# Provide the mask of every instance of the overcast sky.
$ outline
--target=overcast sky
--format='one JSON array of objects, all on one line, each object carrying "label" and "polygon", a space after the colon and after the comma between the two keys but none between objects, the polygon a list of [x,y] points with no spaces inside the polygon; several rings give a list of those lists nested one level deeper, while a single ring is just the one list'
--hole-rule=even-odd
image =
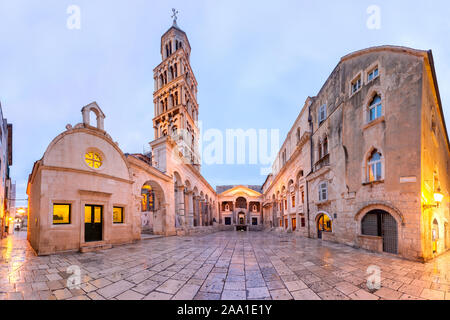
[{"label": "overcast sky", "polygon": [[[450,114],[450,18],[450,3],[446,1],[293,1],[214,1],[169,1],[129,0],[125,1],[41,0],[0,0],[0,98],[4,115],[14,126],[14,162],[11,172],[13,180],[17,181],[18,198],[25,198],[26,182],[34,161],[40,159],[51,140],[64,130],[66,124],[81,123],[81,107],[95,100],[106,114],[105,127],[124,152],[142,152],[144,146],[153,139],[153,68],[161,62],[159,48],[161,35],[171,26],[171,7],[179,9],[178,25],[187,33],[192,49],[191,64],[199,84],[198,100],[203,128],[279,129],[282,141],[295,120],[306,98],[317,93],[341,57],[353,51],[372,46],[388,44],[433,50],[444,110],[448,122]],[[202,173],[213,187],[222,184],[262,184],[266,178],[260,174],[260,165],[203,165]],[[81,10],[81,29],[67,29],[67,7],[77,5]],[[381,10],[381,29],[369,29],[367,8],[375,3]]]}]

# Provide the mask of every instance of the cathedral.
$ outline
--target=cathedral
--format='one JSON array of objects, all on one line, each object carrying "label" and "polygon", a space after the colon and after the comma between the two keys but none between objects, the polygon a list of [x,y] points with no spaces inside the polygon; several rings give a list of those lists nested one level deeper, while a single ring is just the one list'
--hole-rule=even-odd
[{"label": "cathedral", "polygon": [[184,236],[222,231],[271,231],[341,243],[416,260],[428,260],[450,249],[448,192],[450,187],[448,172],[450,148],[431,52],[392,46],[373,47],[352,53],[342,58],[317,95],[307,98],[285,140],[263,186],[236,185],[212,187],[202,175],[199,142],[197,82],[190,64],[191,47],[187,35],[178,25],[175,17],[173,24],[161,37],[160,51],[162,62],[154,68],[154,116],[153,120],[154,136],[150,152],[139,154],[124,153],[104,128],[105,114],[95,102],[82,108],[82,122],[70,125],[50,143],[41,159],[35,162],[28,181],[29,209],[28,240],[37,254],[42,255],[71,251],[86,252],[138,241],[147,234]]}]

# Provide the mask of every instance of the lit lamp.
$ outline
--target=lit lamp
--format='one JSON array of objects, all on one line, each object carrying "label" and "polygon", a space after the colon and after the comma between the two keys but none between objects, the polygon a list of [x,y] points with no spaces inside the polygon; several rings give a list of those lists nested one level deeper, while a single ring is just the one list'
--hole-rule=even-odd
[{"label": "lit lamp", "polygon": [[441,190],[439,186],[437,190],[434,194],[434,199],[437,205],[438,208],[439,206],[442,201],[444,197],[444,196],[441,192]]},{"label": "lit lamp", "polygon": [[423,205],[424,209],[433,208],[439,208],[440,204],[442,201],[444,197],[444,196],[441,192],[441,190],[439,186],[438,188],[433,195],[433,196],[435,203],[436,204],[425,204]]}]

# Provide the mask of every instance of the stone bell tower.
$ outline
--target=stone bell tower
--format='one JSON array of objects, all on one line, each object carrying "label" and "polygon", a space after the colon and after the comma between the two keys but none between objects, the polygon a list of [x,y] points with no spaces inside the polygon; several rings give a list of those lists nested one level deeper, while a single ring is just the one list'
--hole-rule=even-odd
[{"label": "stone bell tower", "polygon": [[165,137],[169,137],[175,142],[178,149],[178,155],[183,162],[194,165],[200,171],[200,160],[198,148],[199,135],[198,120],[199,107],[197,101],[197,82],[190,65],[190,58],[191,48],[186,33],[179,28],[177,24],[177,11],[173,8],[173,25],[161,36],[161,55],[162,61],[154,70],[154,116],[153,122],[155,141],[151,143],[153,150],[156,146],[158,141]]}]

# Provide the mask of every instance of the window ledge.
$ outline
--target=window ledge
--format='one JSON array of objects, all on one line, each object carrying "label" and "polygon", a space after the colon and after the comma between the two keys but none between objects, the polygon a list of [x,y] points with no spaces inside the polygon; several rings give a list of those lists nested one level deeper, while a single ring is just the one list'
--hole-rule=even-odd
[{"label": "window ledge", "polygon": [[362,84],[361,87],[356,91],[352,93],[351,91],[349,98],[351,98],[355,95],[362,90]]},{"label": "window ledge", "polygon": [[379,180],[373,181],[364,182],[361,184],[365,186],[366,185],[372,185],[384,183],[384,179]]},{"label": "window ledge", "polygon": [[316,205],[319,206],[323,206],[331,203],[331,200],[323,200],[325,201],[320,201],[316,202]]},{"label": "window ledge", "polygon": [[385,117],[384,115],[372,121],[367,123],[363,126],[363,130],[365,130],[369,128],[378,124],[378,123],[385,122]]},{"label": "window ledge", "polygon": [[370,80],[368,80],[366,84],[368,84],[366,85],[370,84],[380,77],[379,73],[378,75]]}]

